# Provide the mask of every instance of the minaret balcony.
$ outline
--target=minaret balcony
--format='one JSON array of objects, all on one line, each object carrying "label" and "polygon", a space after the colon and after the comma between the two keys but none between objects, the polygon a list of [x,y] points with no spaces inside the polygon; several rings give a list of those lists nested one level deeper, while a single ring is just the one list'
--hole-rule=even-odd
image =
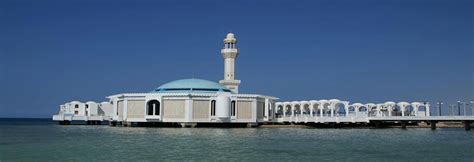
[{"label": "minaret balcony", "polygon": [[234,48],[223,48],[225,49],[221,49],[221,53],[238,53],[238,49]]},{"label": "minaret balcony", "polygon": [[225,58],[236,58],[238,55],[239,54],[237,49],[223,49],[222,48],[221,53],[224,59]]}]

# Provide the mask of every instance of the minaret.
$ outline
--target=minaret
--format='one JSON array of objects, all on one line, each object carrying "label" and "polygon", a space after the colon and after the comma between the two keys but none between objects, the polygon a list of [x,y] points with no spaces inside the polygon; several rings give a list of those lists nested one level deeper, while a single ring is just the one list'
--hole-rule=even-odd
[{"label": "minaret", "polygon": [[219,83],[225,86],[233,92],[238,94],[238,88],[241,82],[240,80],[235,80],[236,77],[235,72],[235,60],[239,54],[239,52],[236,46],[237,41],[235,38],[233,33],[228,33],[225,39],[224,40],[224,47],[221,51],[222,57],[223,55],[225,65],[224,74],[224,80],[220,80],[220,82]]}]

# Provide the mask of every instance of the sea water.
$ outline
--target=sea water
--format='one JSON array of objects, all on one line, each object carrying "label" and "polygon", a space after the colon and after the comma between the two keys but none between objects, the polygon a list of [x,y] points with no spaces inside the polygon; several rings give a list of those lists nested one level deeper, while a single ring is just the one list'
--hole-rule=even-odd
[{"label": "sea water", "polygon": [[107,125],[58,125],[50,120],[14,119],[1,119],[0,124],[0,161],[60,161],[121,160],[125,161],[134,160],[237,160],[254,161],[258,160],[273,161],[319,161],[323,160],[332,161],[474,161],[474,131],[466,131],[462,128],[439,128],[434,131],[425,128],[401,129],[396,128],[384,129],[346,129],[270,128],[157,128],[135,127],[111,127]]}]

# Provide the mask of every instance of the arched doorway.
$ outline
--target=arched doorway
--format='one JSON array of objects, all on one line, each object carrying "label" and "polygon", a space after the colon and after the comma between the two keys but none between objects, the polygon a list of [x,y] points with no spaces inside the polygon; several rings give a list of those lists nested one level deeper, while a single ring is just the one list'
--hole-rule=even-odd
[{"label": "arched doorway", "polygon": [[319,107],[319,103],[315,103],[312,105],[313,113],[312,115],[315,116],[320,117],[321,113]]},{"label": "arched doorway", "polygon": [[369,116],[377,116],[377,106],[372,106],[368,107],[368,112]]},{"label": "arched doorway", "polygon": [[419,113],[414,115],[416,116],[427,116],[426,111],[426,106],[422,104],[421,103],[418,107],[418,111],[417,112]]},{"label": "arched doorway", "polygon": [[284,110],[284,109],[283,105],[278,105],[277,107],[276,118],[281,118],[283,114]]},{"label": "arched doorway", "polygon": [[293,109],[294,113],[293,111],[294,114],[292,115],[296,116],[300,116],[302,111],[301,110],[301,106],[299,104],[295,104],[294,107],[294,111]]},{"label": "arched doorway", "polygon": [[291,116],[291,112],[292,108],[291,110],[291,105],[285,105],[285,113],[286,117],[287,117]]},{"label": "arched doorway", "polygon": [[358,108],[360,109],[358,111],[360,112],[358,113],[364,116],[367,116],[368,114],[368,110],[366,106],[362,106]]},{"label": "arched doorway", "polygon": [[147,102],[147,115],[160,115],[160,102],[157,100],[151,100]]},{"label": "arched doorway", "polygon": [[334,110],[337,117],[338,116],[346,116],[346,112],[345,105],[342,103],[336,103],[335,106]]},{"label": "arched doorway", "polygon": [[356,112],[356,108],[352,105],[350,105],[348,109],[349,115],[351,116],[355,116]]},{"label": "arched doorway", "polygon": [[231,102],[231,116],[236,116],[236,102],[237,101],[233,100]]},{"label": "arched doorway", "polygon": [[402,116],[401,111],[401,107],[399,105],[395,105],[393,109],[393,115],[391,116]]},{"label": "arched doorway", "polygon": [[405,116],[414,116],[414,109],[411,105],[407,105],[405,108]]},{"label": "arched doorway", "polygon": [[330,103],[322,103],[321,107],[322,105],[323,115],[323,116],[327,117],[331,116],[331,112]]},{"label": "arched doorway", "polygon": [[211,103],[211,109],[210,113],[212,113],[209,115],[213,116],[216,116],[216,100],[212,100]]},{"label": "arched doorway", "polygon": [[303,114],[312,116],[311,111],[309,105],[310,104],[304,104],[303,107],[303,111],[304,109]]}]

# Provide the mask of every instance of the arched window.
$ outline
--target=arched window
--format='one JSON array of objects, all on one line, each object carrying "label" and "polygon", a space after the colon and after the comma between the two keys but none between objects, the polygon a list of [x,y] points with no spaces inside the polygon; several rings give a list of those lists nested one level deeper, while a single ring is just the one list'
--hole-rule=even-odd
[{"label": "arched window", "polygon": [[156,100],[150,100],[149,102],[148,100],[147,107],[147,115],[160,115],[160,102]]},{"label": "arched window", "polygon": [[148,102],[147,107],[147,115],[153,115],[153,112],[154,108],[152,104],[150,103],[152,102]]},{"label": "arched window", "polygon": [[79,108],[79,105],[77,104],[75,104],[75,108]]},{"label": "arched window", "polygon": [[236,114],[236,102],[235,101],[231,101],[231,116],[235,116]]},{"label": "arched window", "polygon": [[216,105],[216,101],[214,100],[212,100],[211,103],[211,116],[215,116]]}]

